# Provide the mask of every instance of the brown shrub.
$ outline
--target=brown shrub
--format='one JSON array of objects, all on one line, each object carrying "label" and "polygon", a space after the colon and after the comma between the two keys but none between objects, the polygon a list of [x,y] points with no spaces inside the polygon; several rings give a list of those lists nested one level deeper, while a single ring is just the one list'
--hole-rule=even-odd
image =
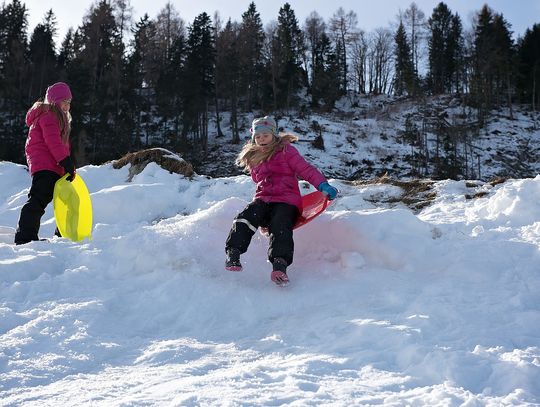
[{"label": "brown shrub", "polygon": [[134,176],[142,172],[146,166],[151,162],[155,162],[161,167],[171,173],[176,173],[190,178],[194,173],[192,165],[176,154],[168,150],[161,148],[153,148],[151,149],[143,150],[129,153],[117,160],[113,161],[113,168],[118,169],[123,167],[128,164],[132,164],[129,170],[128,182],[132,180]]}]

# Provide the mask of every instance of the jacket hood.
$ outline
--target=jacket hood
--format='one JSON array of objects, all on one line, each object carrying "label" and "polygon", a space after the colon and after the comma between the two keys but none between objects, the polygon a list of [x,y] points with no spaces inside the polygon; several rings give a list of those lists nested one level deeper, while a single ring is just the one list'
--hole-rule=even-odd
[{"label": "jacket hood", "polygon": [[40,106],[34,106],[28,110],[25,120],[27,127],[30,127],[41,114],[42,110]]}]

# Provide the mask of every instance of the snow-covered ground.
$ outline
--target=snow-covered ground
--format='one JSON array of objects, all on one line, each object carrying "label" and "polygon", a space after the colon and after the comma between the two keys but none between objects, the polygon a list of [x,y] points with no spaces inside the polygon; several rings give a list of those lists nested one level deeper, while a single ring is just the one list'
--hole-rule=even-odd
[{"label": "snow-covered ground", "polygon": [[[444,157],[444,143],[441,137],[437,143],[437,136],[434,132],[437,118],[442,118],[453,129],[449,132],[459,140],[455,151],[462,166],[458,179],[473,178],[487,181],[497,177],[507,177],[518,178],[533,177],[540,172],[540,112],[531,112],[529,107],[515,105],[511,114],[507,109],[493,110],[482,128],[474,130],[478,120],[476,112],[456,99],[446,96],[427,98],[424,102],[381,95],[346,97],[342,98],[333,112],[324,114],[309,112],[301,116],[297,113],[276,116],[280,129],[299,136],[298,150],[328,175],[341,179],[373,178],[387,173],[394,178],[407,179],[418,177],[418,172],[425,174],[411,162],[412,153],[417,154],[422,150],[417,146],[413,148],[403,135],[407,116],[418,130],[427,144],[431,161],[428,166],[427,175],[436,176],[433,160],[437,153]],[[209,132],[210,158],[202,161],[196,169],[198,173],[218,176],[239,175],[239,170],[233,166],[234,158],[243,145],[230,145],[231,133],[229,115],[225,111],[221,118],[221,128],[226,136],[222,138],[216,138],[215,116],[211,119]],[[249,126],[256,113],[240,114],[241,137],[249,140]],[[320,133],[324,142],[324,150],[314,148],[312,143]],[[465,144],[463,138],[466,133],[468,139]]]},{"label": "snow-covered ground", "polygon": [[[31,181],[23,166],[0,161],[0,291],[0,406],[81,406],[315,405],[460,406],[540,405],[540,178],[511,180],[495,186],[443,180],[435,184],[436,200],[417,214],[401,204],[385,205],[376,202],[400,195],[399,187],[388,185],[356,186],[332,179],[342,195],[322,216],[295,232],[296,251],[288,288],[279,288],[270,281],[270,266],[266,261],[267,238],[256,233],[249,251],[243,256],[244,272],[225,272],[223,245],[233,218],[253,196],[253,184],[247,176],[212,179],[200,175],[188,180],[152,164],[128,183],[128,167],[116,171],[110,164],[79,169],[92,195],[95,225],[92,240],[77,244],[59,238],[14,247],[12,232]],[[54,224],[51,205],[43,218],[41,237],[53,236]],[[486,194],[481,198],[465,199],[481,191]]]}]

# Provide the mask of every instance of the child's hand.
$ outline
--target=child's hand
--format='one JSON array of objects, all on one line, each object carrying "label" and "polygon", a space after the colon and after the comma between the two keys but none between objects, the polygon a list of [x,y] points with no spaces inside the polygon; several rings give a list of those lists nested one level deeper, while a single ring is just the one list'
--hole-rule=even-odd
[{"label": "child's hand", "polygon": [[334,200],[338,193],[338,190],[327,182],[323,182],[318,186],[318,190],[324,194],[327,195],[330,200]]},{"label": "child's hand", "polygon": [[75,173],[76,173],[74,165],[72,160],[70,156],[68,156],[59,162],[59,163],[69,175],[66,179],[70,182],[75,178]]}]

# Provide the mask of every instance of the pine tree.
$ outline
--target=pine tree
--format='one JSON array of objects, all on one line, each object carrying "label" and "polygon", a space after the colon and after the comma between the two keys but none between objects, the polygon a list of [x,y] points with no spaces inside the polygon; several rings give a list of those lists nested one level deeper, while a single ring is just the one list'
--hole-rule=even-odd
[{"label": "pine tree", "polygon": [[151,109],[154,100],[153,95],[153,90],[152,75],[148,74],[154,65],[152,58],[154,54],[152,52],[155,48],[155,23],[151,21],[146,13],[135,25],[133,32],[133,39],[131,44],[132,52],[128,57],[127,66],[127,74],[128,88],[133,92],[132,96],[128,101],[135,128],[130,144],[131,147],[137,148],[143,145],[148,145],[151,128],[153,121],[149,119],[153,113]]},{"label": "pine tree", "polygon": [[214,31],[211,24],[211,20],[207,13],[202,13],[195,18],[193,23],[188,29],[185,92],[184,109],[185,121],[183,130],[185,134],[189,133],[193,135],[194,147],[198,150],[207,151],[208,135],[208,106],[214,94],[215,39],[213,35]]},{"label": "pine tree", "polygon": [[87,136],[84,147],[84,156],[89,158],[91,162],[102,162],[120,156],[125,150],[127,141],[119,137],[125,135],[125,131],[120,134],[118,127],[118,107],[117,103],[118,81],[122,81],[121,74],[124,70],[116,65],[122,64],[123,46],[118,40],[119,34],[112,8],[107,1],[103,0],[91,9],[80,29],[80,36],[76,35],[74,41],[76,56],[71,62],[67,71],[71,81],[72,89],[78,96],[79,102],[75,111],[80,115],[75,122]]},{"label": "pine tree", "polygon": [[304,49],[303,33],[300,29],[294,12],[289,3],[285,3],[279,12],[275,46],[277,47],[278,66],[277,87],[278,94],[277,95],[278,107],[290,108],[293,104],[296,93],[305,83],[302,68],[302,64]]},{"label": "pine tree", "polygon": [[394,38],[395,40],[395,68],[394,91],[397,96],[405,94],[412,95],[414,88],[415,77],[414,74],[414,69],[411,52],[404,26],[401,21]]},{"label": "pine tree", "polygon": [[474,49],[473,53],[474,69],[471,85],[471,94],[476,105],[479,109],[479,118],[482,123],[487,112],[493,107],[500,106],[502,99],[509,99],[512,87],[513,44],[508,24],[501,15],[494,15],[491,9],[486,4],[478,14],[478,20],[475,28]]},{"label": "pine tree", "polygon": [[530,103],[533,111],[537,111],[540,98],[540,24],[534,24],[532,28],[528,28],[523,36],[518,42],[517,52],[519,64],[518,65],[519,72],[518,81],[518,91],[521,97],[521,102]]},{"label": "pine tree", "polygon": [[29,64],[29,68],[28,95],[30,100],[35,100],[44,94],[46,87],[58,79],[57,65],[54,40],[53,38],[56,32],[56,19],[52,11],[53,10],[49,10],[46,15],[44,21],[36,26],[30,38],[28,54]]},{"label": "pine tree", "polygon": [[449,91],[452,73],[449,69],[453,63],[448,58],[452,56],[449,50],[452,25],[452,15],[446,4],[441,2],[433,11],[432,15],[428,20],[428,24],[430,32],[428,40],[429,56],[429,68],[428,81],[432,94],[438,94],[445,93]]},{"label": "pine tree", "polygon": [[312,104],[317,107],[320,100],[324,100],[327,109],[333,108],[335,103],[341,95],[340,88],[340,84],[338,72],[340,71],[341,67],[335,53],[331,42],[328,36],[323,32],[314,47],[314,61],[312,87]]},{"label": "pine tree", "polygon": [[216,40],[216,92],[219,99],[227,100],[230,112],[230,122],[232,130],[232,143],[237,144],[240,142],[240,138],[238,124],[238,110],[239,88],[241,77],[241,67],[239,55],[241,52],[239,45],[240,28],[238,24],[233,22],[229,19],[222,31],[218,33]]},{"label": "pine tree", "polygon": [[27,87],[28,77],[26,52],[27,48],[27,18],[26,7],[18,0],[14,0],[8,4],[3,3],[0,10],[0,105],[2,109],[3,120],[0,120],[0,158],[20,163],[24,162],[24,138],[20,136],[25,133],[24,124],[24,114],[30,103]]},{"label": "pine tree", "polygon": [[26,6],[18,0],[12,0],[10,4],[4,5],[0,11],[0,97],[7,106],[14,111],[22,109],[28,104],[27,93],[25,89],[27,81],[27,65],[26,52],[28,43],[26,34],[28,23]]},{"label": "pine tree", "polygon": [[238,38],[238,48],[239,52],[238,56],[241,73],[240,71],[239,93],[243,98],[245,102],[245,108],[248,112],[255,106],[260,107],[262,95],[262,81],[264,66],[263,51],[265,36],[261,19],[254,2],[251,2],[247,11],[242,14],[242,20],[240,24]]},{"label": "pine tree", "polygon": [[448,66],[446,70],[451,77],[449,78],[450,82],[449,87],[450,92],[454,91],[458,93],[462,93],[466,79],[466,59],[464,54],[465,49],[462,24],[461,19],[456,12],[451,19],[450,31],[447,44],[447,58]]}]

